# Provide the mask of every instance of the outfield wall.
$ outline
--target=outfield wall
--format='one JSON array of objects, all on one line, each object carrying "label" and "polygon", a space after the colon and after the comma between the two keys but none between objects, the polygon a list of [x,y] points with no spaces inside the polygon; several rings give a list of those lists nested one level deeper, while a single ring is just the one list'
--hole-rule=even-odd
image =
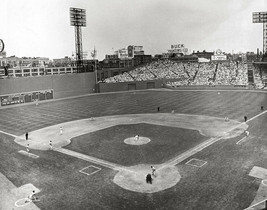
[{"label": "outfield wall", "polygon": [[132,90],[141,90],[146,89],[161,88],[163,83],[163,80],[153,80],[151,81],[137,81],[127,82],[109,83],[100,83],[98,84],[100,93],[107,92],[125,91]]},{"label": "outfield wall", "polygon": [[14,78],[10,78],[0,79],[0,96],[7,95],[23,93],[46,90],[53,90],[55,99],[68,97],[86,94],[93,93],[95,92],[95,72],[88,72],[90,73],[70,74],[66,74],[46,76],[26,77]]},{"label": "outfield wall", "polygon": [[172,89],[183,90],[244,90],[253,89],[248,86],[243,85],[218,85],[214,86],[202,85],[190,85],[186,86],[187,85],[183,86],[176,86],[178,87],[164,86],[164,87]]},{"label": "outfield wall", "polygon": [[165,79],[161,80],[141,81],[124,82],[112,83],[99,83],[99,91],[100,93],[107,92],[126,91],[131,90],[141,90],[145,89],[162,88],[162,87],[167,88],[173,89],[188,90],[239,90],[254,89],[249,86],[243,85],[218,85],[214,86],[202,85],[189,85],[173,87],[167,85],[165,84],[169,81],[177,81],[174,79]]}]

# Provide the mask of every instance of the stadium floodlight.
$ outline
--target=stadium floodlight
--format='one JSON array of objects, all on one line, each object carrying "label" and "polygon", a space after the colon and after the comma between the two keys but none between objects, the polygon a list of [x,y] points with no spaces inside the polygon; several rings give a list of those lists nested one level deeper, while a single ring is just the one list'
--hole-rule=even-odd
[{"label": "stadium floodlight", "polygon": [[75,8],[70,8],[70,25],[75,27],[75,40],[76,58],[77,72],[83,72],[84,70],[83,65],[83,61],[82,42],[82,36],[81,27],[86,27],[86,11],[85,9]]},{"label": "stadium floodlight", "polygon": [[263,23],[263,53],[264,55],[267,51],[267,12],[253,12],[252,19],[253,17],[253,23]]}]

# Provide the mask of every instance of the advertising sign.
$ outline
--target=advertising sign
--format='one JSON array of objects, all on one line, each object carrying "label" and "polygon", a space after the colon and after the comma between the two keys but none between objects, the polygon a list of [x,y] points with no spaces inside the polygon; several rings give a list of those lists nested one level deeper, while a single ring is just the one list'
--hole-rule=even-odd
[{"label": "advertising sign", "polygon": [[122,49],[121,49],[117,51],[115,51],[115,54],[119,55],[118,56],[118,58],[125,59],[123,58],[128,58],[128,50],[124,48]]},{"label": "advertising sign", "polygon": [[211,60],[226,60],[227,58],[227,56],[225,55],[213,55],[212,57],[211,55]]},{"label": "advertising sign", "polygon": [[46,90],[42,91],[26,93],[22,93],[7,95],[0,96],[0,107],[3,106],[18,104],[32,102],[36,100],[46,100],[53,99],[53,90]]},{"label": "advertising sign", "polygon": [[179,49],[184,48],[184,44],[173,44],[172,46],[171,44],[171,49]]},{"label": "advertising sign", "polygon": [[168,50],[168,54],[174,54],[172,53],[177,54],[179,53],[186,54],[188,53],[188,49],[184,47],[186,46],[183,44],[173,44],[172,46],[171,44],[171,49]]},{"label": "advertising sign", "polygon": [[128,57],[133,57],[134,55],[134,51],[133,46],[128,46]]}]

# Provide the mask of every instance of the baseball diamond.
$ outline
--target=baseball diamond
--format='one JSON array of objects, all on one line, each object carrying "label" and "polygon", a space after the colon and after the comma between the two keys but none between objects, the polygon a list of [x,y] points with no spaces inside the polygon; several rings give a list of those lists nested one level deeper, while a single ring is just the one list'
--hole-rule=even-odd
[{"label": "baseball diamond", "polygon": [[[201,209],[239,209],[244,209],[261,201],[266,194],[265,155],[267,146],[264,140],[265,130],[266,112],[259,109],[260,105],[266,103],[267,95],[261,92],[221,91],[219,96],[216,91],[182,91],[161,89],[130,92],[110,93],[69,98],[40,103],[37,107],[33,104],[4,108],[0,109],[0,123],[1,129],[0,154],[1,162],[0,190],[3,196],[0,203],[4,208],[18,208],[33,188],[37,191],[38,202],[30,202],[23,208],[40,209],[98,209],[149,209],[159,205],[162,209],[185,209],[189,206],[197,205]],[[151,184],[146,183],[145,176],[150,173],[152,164],[155,169]],[[240,142],[246,135],[245,130],[250,130],[249,140]],[[117,97],[118,103],[107,107],[113,97]],[[235,98],[242,100],[249,98],[250,102],[239,103]],[[29,139],[25,141],[25,131],[29,132]],[[24,149],[29,143],[30,155]],[[126,144],[125,139],[131,139],[132,144]],[[51,151],[49,143],[53,139],[53,148]],[[242,117],[246,114],[248,119],[245,123]],[[161,106],[161,111],[157,112],[157,106]],[[64,130],[61,135],[59,131],[60,127]],[[227,114],[229,121],[224,120]],[[142,143],[142,139],[150,139]],[[156,103],[155,109],[150,108]],[[141,101],[136,105],[134,101]],[[4,119],[9,119],[8,124]],[[97,108],[93,104],[99,104]]]}]

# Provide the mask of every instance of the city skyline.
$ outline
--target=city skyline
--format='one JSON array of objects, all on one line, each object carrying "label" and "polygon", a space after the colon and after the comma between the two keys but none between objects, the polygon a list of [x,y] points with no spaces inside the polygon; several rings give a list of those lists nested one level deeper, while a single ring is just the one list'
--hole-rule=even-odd
[{"label": "city skyline", "polygon": [[97,59],[102,60],[106,54],[111,54],[116,50],[132,45],[142,45],[146,54],[159,54],[167,51],[172,44],[184,44],[187,49],[198,51],[213,51],[217,49],[230,53],[244,52],[251,51],[256,52],[258,47],[262,52],[262,24],[252,24],[252,12],[266,11],[266,3],[262,0],[253,1],[247,0],[228,0],[224,1],[214,0],[193,0],[189,2],[185,0],[134,0],[116,0],[110,1],[106,0],[96,1],[72,0],[67,2],[63,0],[40,0],[36,1],[30,0],[4,0],[0,9],[0,28],[0,37],[5,43],[5,50],[8,56],[15,55],[19,57],[40,57],[59,58],[72,55],[75,50],[74,27],[70,26],[69,7],[86,8],[87,26],[82,28],[83,40],[83,50],[89,53],[96,47],[97,53]]}]

